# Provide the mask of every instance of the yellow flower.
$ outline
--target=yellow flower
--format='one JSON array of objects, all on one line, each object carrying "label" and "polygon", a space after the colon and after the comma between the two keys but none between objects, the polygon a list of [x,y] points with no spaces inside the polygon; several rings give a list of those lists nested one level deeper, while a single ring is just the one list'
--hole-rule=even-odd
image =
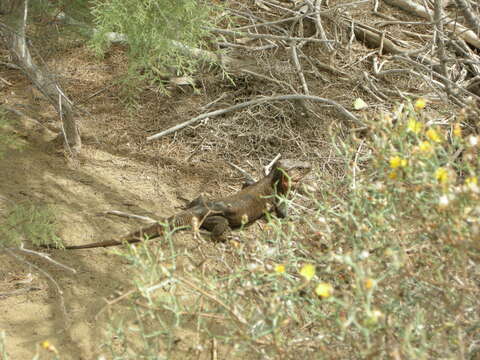
[{"label": "yellow flower", "polygon": [[478,180],[476,176],[472,176],[465,179],[465,186],[466,190],[468,190],[473,191],[473,192],[478,194],[480,191],[478,190],[480,190],[478,186]]},{"label": "yellow flower", "polygon": [[460,125],[460,123],[456,123],[454,124],[453,133],[455,137],[461,137],[462,135],[462,129]]},{"label": "yellow flower", "polygon": [[327,298],[331,296],[334,290],[331,284],[323,282],[317,285],[315,289],[315,293],[320,297],[323,298]]},{"label": "yellow flower", "polygon": [[441,136],[435,129],[431,128],[426,131],[426,136],[432,141],[438,143],[442,142],[443,140]]},{"label": "yellow flower", "polygon": [[478,180],[476,176],[474,176],[466,178],[465,183],[467,185],[476,185],[478,184]]},{"label": "yellow flower", "polygon": [[420,122],[415,119],[416,118],[411,117],[408,121],[407,129],[412,132],[416,134],[419,134],[423,128],[423,123]]},{"label": "yellow flower", "polygon": [[398,156],[395,156],[390,158],[390,167],[393,169],[404,167],[408,166],[407,165],[407,160],[402,158]]},{"label": "yellow flower", "polygon": [[280,274],[285,273],[285,265],[281,264],[277,264],[275,267],[275,272]]},{"label": "yellow flower", "polygon": [[366,289],[370,289],[374,286],[375,282],[373,279],[369,278],[368,278],[364,280],[364,286]]},{"label": "yellow flower", "polygon": [[315,275],[315,266],[311,264],[306,264],[301,268],[300,273],[307,281],[310,281]]},{"label": "yellow flower", "polygon": [[427,141],[423,141],[419,146],[419,150],[423,153],[428,154],[432,153],[433,149],[432,145]]},{"label": "yellow flower", "polygon": [[394,180],[396,180],[398,178],[398,174],[397,171],[391,171],[388,175],[389,179]]},{"label": "yellow flower", "polygon": [[443,167],[441,167],[437,169],[435,173],[435,177],[441,184],[445,184],[448,182],[449,178],[449,173],[447,169]]},{"label": "yellow flower", "polygon": [[58,355],[58,351],[55,346],[51,344],[48,340],[46,340],[40,343],[41,347],[48,351],[55,353],[57,355]]},{"label": "yellow flower", "polygon": [[417,99],[414,105],[414,107],[415,111],[419,111],[424,109],[426,105],[426,100],[424,98],[421,98]]}]

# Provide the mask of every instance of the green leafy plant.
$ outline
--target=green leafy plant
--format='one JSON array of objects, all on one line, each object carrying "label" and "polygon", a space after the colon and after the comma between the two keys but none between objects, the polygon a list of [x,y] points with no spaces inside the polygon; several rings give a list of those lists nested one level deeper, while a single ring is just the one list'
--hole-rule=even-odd
[{"label": "green leafy plant", "polygon": [[55,219],[54,214],[51,208],[47,206],[38,206],[31,204],[23,204],[14,206],[3,222],[0,231],[1,244],[5,246],[19,246],[23,241],[27,240],[31,241],[34,245],[44,245],[53,244],[55,247],[62,246],[62,242],[55,234]]},{"label": "green leafy plant", "polygon": [[177,73],[187,73],[192,71],[196,62],[190,57],[185,55],[184,47],[196,47],[202,44],[207,33],[206,26],[210,23],[209,16],[209,9],[206,5],[194,0],[150,0],[146,1],[126,0],[118,0],[106,1],[94,0],[92,8],[92,13],[96,27],[91,44],[97,54],[103,54],[108,45],[112,36],[123,37],[128,43],[129,67],[127,83],[136,84],[142,81],[157,81],[168,72],[168,67],[173,67]]}]

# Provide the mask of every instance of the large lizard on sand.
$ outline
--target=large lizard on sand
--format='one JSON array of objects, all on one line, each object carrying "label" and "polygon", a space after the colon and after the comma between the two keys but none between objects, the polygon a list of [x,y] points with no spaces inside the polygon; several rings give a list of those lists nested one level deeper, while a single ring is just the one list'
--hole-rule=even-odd
[{"label": "large lizard on sand", "polygon": [[291,188],[296,186],[300,181],[311,169],[311,163],[289,159],[282,159],[273,164],[271,172],[260,180],[246,187],[237,193],[229,196],[213,200],[207,200],[201,196],[191,202],[185,210],[164,220],[145,227],[131,233],[118,240],[110,240],[82,245],[66,246],[65,250],[82,249],[113,246],[139,242],[146,238],[150,239],[163,235],[166,225],[173,229],[178,229],[187,227],[202,228],[210,231],[213,239],[218,241],[225,240],[225,235],[232,229],[253,222],[263,216],[265,212],[274,210],[278,217],[285,217],[287,213],[287,206],[285,201],[280,201],[281,197],[287,196]]}]

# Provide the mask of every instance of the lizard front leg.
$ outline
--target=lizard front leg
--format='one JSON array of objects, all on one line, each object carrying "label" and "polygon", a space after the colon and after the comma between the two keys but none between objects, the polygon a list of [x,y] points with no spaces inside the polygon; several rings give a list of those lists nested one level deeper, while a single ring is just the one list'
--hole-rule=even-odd
[{"label": "lizard front leg", "polygon": [[288,201],[287,203],[286,199],[276,199],[276,201],[274,205],[276,215],[280,218],[284,218],[288,217]]},{"label": "lizard front leg", "polygon": [[214,215],[212,216],[207,216],[201,225],[201,227],[211,232],[212,239],[216,241],[226,241],[226,235],[231,229],[228,221],[225,217],[218,215]]}]

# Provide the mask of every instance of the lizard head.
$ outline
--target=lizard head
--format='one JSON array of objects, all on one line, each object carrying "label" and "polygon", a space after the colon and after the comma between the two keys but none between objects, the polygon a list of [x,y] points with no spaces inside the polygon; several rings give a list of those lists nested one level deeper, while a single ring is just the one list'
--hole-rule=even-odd
[{"label": "lizard head", "polygon": [[285,193],[292,188],[295,188],[303,178],[306,175],[310,172],[312,167],[310,163],[305,161],[301,161],[294,159],[280,159],[275,163],[273,167],[272,172],[274,172],[274,180],[280,185],[279,193]]}]

